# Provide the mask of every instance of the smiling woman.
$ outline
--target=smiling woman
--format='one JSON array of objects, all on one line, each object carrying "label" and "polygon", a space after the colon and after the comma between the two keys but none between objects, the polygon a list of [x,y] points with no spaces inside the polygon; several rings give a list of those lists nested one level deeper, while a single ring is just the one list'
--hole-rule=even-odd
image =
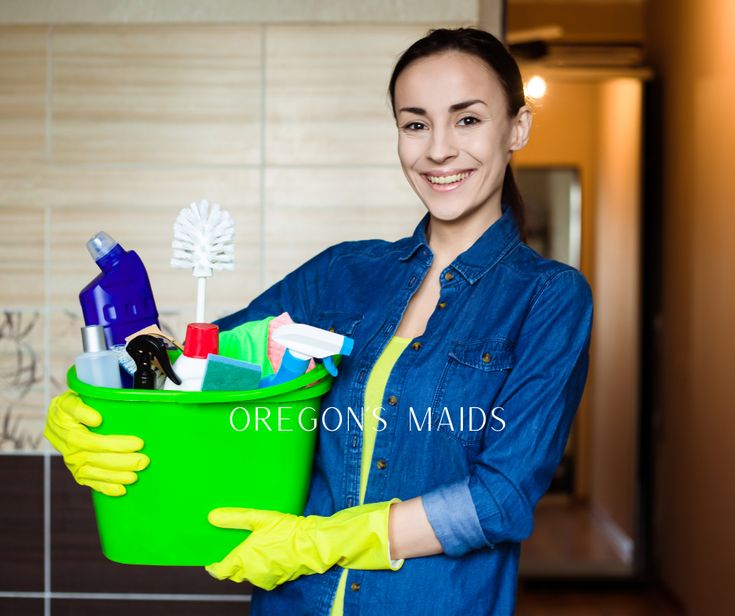
[{"label": "smiling woman", "polygon": [[[217,527],[252,530],[247,539],[206,569],[213,577],[255,585],[250,615],[420,614],[510,616],[514,613],[520,543],[532,533],[535,505],[548,488],[560,460],[584,386],[592,315],[591,293],[585,279],[575,268],[540,256],[524,242],[524,209],[509,167],[510,156],[528,141],[531,119],[517,65],[503,45],[489,33],[474,29],[434,30],[409,48],[397,62],[389,87],[398,130],[398,152],[403,172],[428,211],[410,236],[391,243],[380,239],[343,242],[325,249],[253,300],[247,307],[218,321],[221,331],[287,311],[296,322],[309,323],[352,337],[355,350],[340,363],[339,376],[322,400],[321,415],[361,411],[363,419],[320,430],[304,516],[233,507],[228,502],[209,513],[209,521]],[[89,410],[78,400],[66,400],[57,413],[65,429],[78,429]],[[423,408],[432,430],[412,430],[411,412]],[[130,457],[131,471],[121,477],[130,484],[149,461]],[[465,409],[483,409],[491,415],[479,424],[465,417]],[[140,449],[139,440],[126,436],[125,448]],[[115,455],[106,462],[121,464]]]}]

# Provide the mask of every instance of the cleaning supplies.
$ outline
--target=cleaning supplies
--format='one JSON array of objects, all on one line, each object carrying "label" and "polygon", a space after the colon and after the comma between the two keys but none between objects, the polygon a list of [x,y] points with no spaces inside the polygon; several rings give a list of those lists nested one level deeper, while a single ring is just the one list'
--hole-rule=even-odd
[{"label": "cleaning supplies", "polygon": [[354,344],[354,340],[346,336],[309,325],[296,323],[279,327],[273,334],[273,339],[286,347],[278,372],[274,375],[268,376],[261,381],[261,388],[279,384],[304,374],[312,358],[322,360],[327,371],[333,376],[337,376],[337,369],[332,358],[333,354],[350,355]]},{"label": "cleaning supplies", "polygon": [[77,356],[75,362],[77,376],[82,382],[101,387],[121,388],[120,370],[116,353],[107,349],[104,328],[100,325],[81,327],[83,346],[83,353]]},{"label": "cleaning supplies", "polygon": [[100,232],[87,242],[87,248],[102,272],[81,290],[79,297],[84,319],[86,325],[100,325],[104,326],[108,349],[125,344],[125,337],[147,326],[158,323],[158,313],[146,270],[139,256],[133,251],[127,251],[105,232]]},{"label": "cleaning supplies", "polygon": [[161,338],[151,335],[145,334],[137,336],[130,341],[126,347],[127,353],[131,356],[137,367],[134,376],[133,389],[145,389],[150,390],[156,388],[157,376],[152,364],[155,359],[167,377],[177,385],[181,385],[182,381],[174,371],[169,359],[165,342]]},{"label": "cleaning supplies", "polygon": [[234,223],[229,213],[225,210],[221,210],[219,204],[213,203],[211,209],[207,201],[203,201],[198,204],[192,203],[189,207],[181,210],[174,224],[173,257],[170,264],[175,268],[192,269],[193,276],[198,279],[196,322],[205,322],[205,313],[206,279],[212,276],[213,270],[233,270],[234,240]]},{"label": "cleaning supplies", "polygon": [[206,391],[244,391],[258,388],[262,374],[261,367],[256,364],[218,355],[210,354],[207,358],[207,364],[201,390]]},{"label": "cleaning supplies", "polygon": [[[168,342],[178,349],[183,351],[183,346],[175,339],[171,336],[165,333],[156,325],[151,325],[130,335],[124,339],[128,345],[136,336],[147,334]],[[122,369],[131,377],[137,372],[138,368],[136,362],[131,356],[126,348],[116,348],[118,355],[118,360]],[[159,388],[163,386],[163,381],[155,387]],[[160,373],[155,374],[158,377]],[[165,379],[165,375],[161,375]]]},{"label": "cleaning supplies", "polygon": [[208,354],[218,354],[218,337],[219,329],[217,325],[206,323],[190,323],[187,327],[186,338],[184,344],[184,352],[175,362],[173,368],[182,382],[177,384],[169,378],[165,381],[164,390],[201,391],[205,372],[207,367],[207,360]]}]

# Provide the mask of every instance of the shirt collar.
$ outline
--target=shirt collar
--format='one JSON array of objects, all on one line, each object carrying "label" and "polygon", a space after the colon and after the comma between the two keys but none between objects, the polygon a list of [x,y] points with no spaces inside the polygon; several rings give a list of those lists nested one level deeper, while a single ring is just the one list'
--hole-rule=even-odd
[{"label": "shirt collar", "polygon": [[[458,271],[470,284],[474,284],[520,241],[520,234],[511,208],[506,204],[502,204],[502,214],[468,249],[456,257],[450,267]],[[401,262],[411,258],[422,248],[421,254],[427,256],[432,254],[425,233],[429,218],[428,211],[418,224],[408,242],[408,247],[400,258]]]}]

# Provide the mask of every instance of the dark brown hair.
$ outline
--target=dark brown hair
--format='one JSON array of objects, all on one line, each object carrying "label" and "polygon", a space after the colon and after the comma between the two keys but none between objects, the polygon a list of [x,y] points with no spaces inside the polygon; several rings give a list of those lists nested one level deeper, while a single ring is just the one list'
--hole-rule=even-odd
[{"label": "dark brown hair", "polygon": [[[412,44],[399,58],[392,73],[389,85],[389,93],[393,114],[395,118],[395,88],[397,79],[404,69],[416,60],[448,51],[458,51],[478,57],[495,73],[506,95],[508,116],[512,118],[526,102],[520,70],[515,60],[502,42],[488,32],[473,28],[460,28],[456,29],[431,29],[426,36]],[[516,184],[510,164],[508,164],[505,171],[501,198],[502,202],[507,203],[512,211],[520,232],[521,238],[526,242],[525,215],[525,208],[521,194]]]}]

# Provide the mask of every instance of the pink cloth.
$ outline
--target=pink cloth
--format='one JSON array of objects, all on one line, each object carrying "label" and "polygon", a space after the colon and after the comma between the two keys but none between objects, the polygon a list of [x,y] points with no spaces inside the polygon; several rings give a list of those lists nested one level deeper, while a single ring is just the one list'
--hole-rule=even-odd
[{"label": "pink cloth", "polygon": [[[283,313],[275,317],[268,323],[268,329],[267,356],[275,374],[279,370],[286,347],[272,339],[274,331],[283,325],[295,323],[287,312]],[[313,359],[311,359],[307,368],[307,372],[313,369],[316,365]]]}]

